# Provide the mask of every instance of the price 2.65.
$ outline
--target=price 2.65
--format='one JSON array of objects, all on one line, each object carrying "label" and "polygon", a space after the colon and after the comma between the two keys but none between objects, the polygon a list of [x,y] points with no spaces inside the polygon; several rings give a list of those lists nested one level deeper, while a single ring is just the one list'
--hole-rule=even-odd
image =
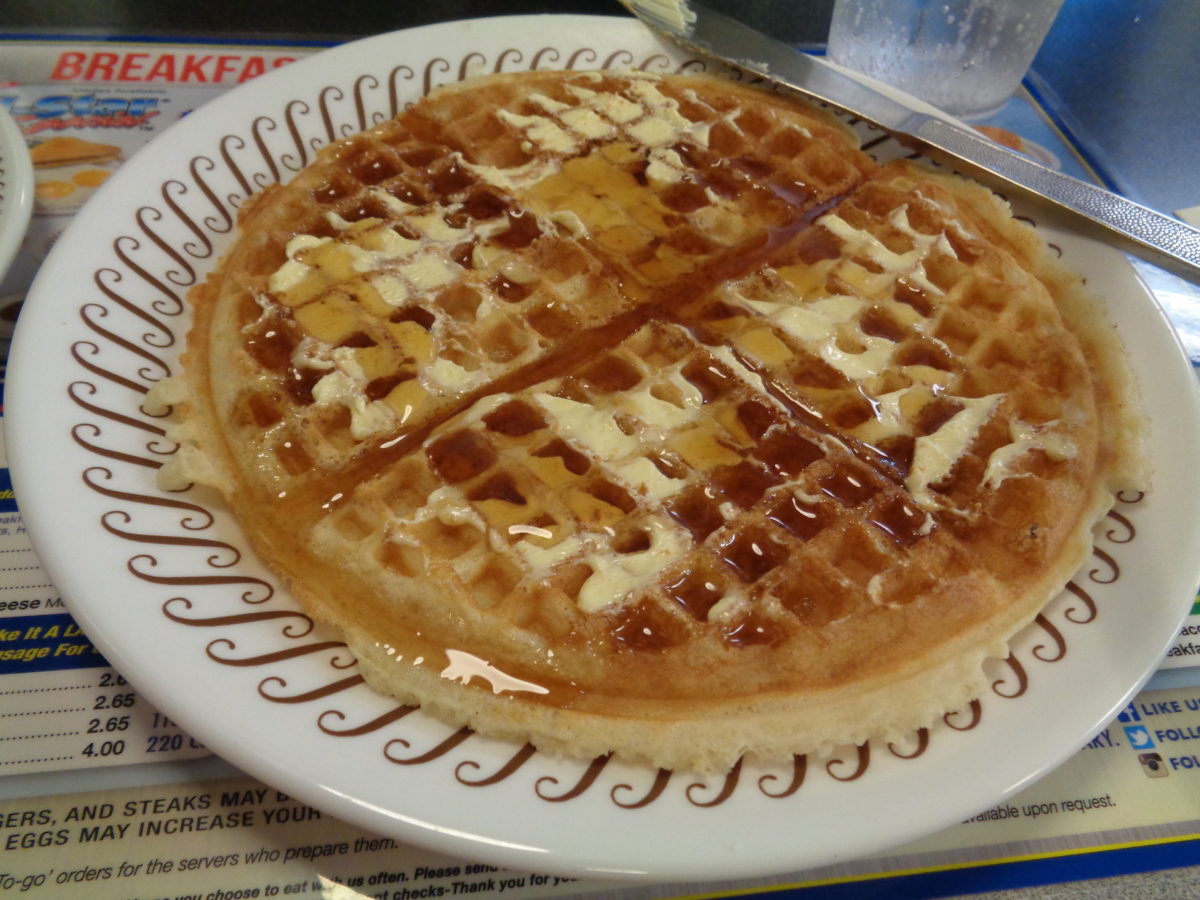
[{"label": "price 2.65", "polygon": [[87,730],[87,734],[93,734],[117,732],[124,731],[129,728],[131,716],[127,715],[120,716],[112,716],[105,719],[97,718],[90,719]]},{"label": "price 2.65", "polygon": [[102,695],[96,696],[93,702],[92,710],[95,711],[112,709],[131,708],[137,703],[137,697],[135,693],[116,693],[118,694]]}]

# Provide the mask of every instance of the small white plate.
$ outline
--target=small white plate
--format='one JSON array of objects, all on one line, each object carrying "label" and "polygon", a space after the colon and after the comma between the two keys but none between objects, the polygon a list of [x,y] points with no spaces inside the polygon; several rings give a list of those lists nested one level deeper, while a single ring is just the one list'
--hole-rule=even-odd
[{"label": "small white plate", "polygon": [[23,135],[7,111],[0,107],[0,282],[7,272],[26,233],[34,205],[34,181],[32,165]]},{"label": "small white plate", "polygon": [[446,853],[535,872],[703,880],[784,873],[874,852],[960,821],[1005,798],[1070,757],[1118,712],[1156,667],[1187,611],[1200,571],[1200,481],[1192,472],[1200,418],[1193,374],[1164,316],[1122,255],[1041,220],[1038,225],[1108,305],[1145,385],[1156,479],[1152,494],[1123,498],[1099,532],[1095,555],[1039,620],[1015,640],[1012,661],[995,665],[992,691],[907,746],[872,745],[781,769],[739,768],[726,777],[704,779],[625,765],[553,760],[517,744],[488,740],[402,708],[363,687],[346,648],[307,624],[294,601],[254,558],[228,513],[193,494],[158,491],[153,474],[173,448],[139,406],[149,385],[176,369],[189,318],[184,299],[231,242],[237,205],[249,194],[303,167],[320,145],[382,119],[433,86],[480,71],[550,68],[642,67],[661,72],[705,70],[628,18],[537,16],[464,21],[379,36],[326,52],[214,99],[153,141],[96,193],[52,251],[18,326],[8,389],[10,455],[19,500],[41,558],[92,641],[146,698],[231,762],[291,795],[365,828]]}]

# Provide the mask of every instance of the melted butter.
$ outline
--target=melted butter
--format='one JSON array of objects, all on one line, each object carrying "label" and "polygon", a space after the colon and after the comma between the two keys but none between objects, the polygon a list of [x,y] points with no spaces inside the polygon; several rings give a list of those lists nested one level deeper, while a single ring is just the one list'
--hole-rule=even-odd
[{"label": "melted butter", "polygon": [[553,223],[563,228],[568,235],[575,238],[585,238],[588,234],[588,229],[580,217],[574,212],[570,210],[557,210],[548,214],[547,218]]},{"label": "melted butter", "polygon": [[404,304],[411,295],[409,287],[405,281],[393,274],[386,272],[374,274],[371,279],[371,284],[384,302],[393,307],[398,307]]},{"label": "melted butter", "polygon": [[312,388],[313,399],[320,404],[341,405],[349,410],[351,417],[350,434],[356,441],[390,430],[395,422],[395,414],[388,405],[379,401],[367,401],[361,382],[340,368],[323,376]]},{"label": "melted butter", "polygon": [[888,367],[896,344],[884,338],[866,335],[859,332],[856,337],[865,348],[861,351],[855,352],[845,351],[839,347],[836,338],[827,340],[820,348],[821,358],[848,378],[857,381],[865,380],[881,373]]},{"label": "melted butter", "polygon": [[[889,276],[907,275],[907,280],[931,294],[941,294],[941,290],[931,283],[925,275],[923,263],[934,249],[951,256],[955,255],[952,247],[944,233],[929,235],[915,230],[909,223],[906,206],[902,206],[889,217],[891,224],[911,238],[914,247],[903,254],[888,249],[878,238],[866,231],[855,228],[835,213],[824,215],[816,221],[845,242],[847,251],[851,254],[863,255],[870,259]],[[864,280],[873,280],[866,272],[859,272],[858,277]],[[855,280],[848,270],[842,274],[849,280]]]},{"label": "melted butter", "polygon": [[581,536],[573,535],[547,547],[528,540],[518,541],[515,546],[531,576],[536,579],[541,579],[549,575],[555,566],[580,552],[587,546]]},{"label": "melted butter", "polygon": [[1023,473],[1012,471],[1020,459],[1033,450],[1041,450],[1053,461],[1063,461],[1075,458],[1078,454],[1078,447],[1063,434],[1050,430],[1055,423],[1037,426],[1014,420],[1008,424],[1012,443],[997,448],[990,456],[983,481],[986,486],[994,489],[1011,477],[1022,477]]},{"label": "melted butter", "polygon": [[727,585],[725,594],[709,609],[706,617],[709,622],[725,622],[733,618],[745,604],[745,596],[741,591],[732,585]]},{"label": "melted butter", "polygon": [[913,455],[913,462],[905,483],[914,500],[927,509],[939,506],[937,499],[930,491],[930,487],[949,475],[957,461],[966,451],[996,408],[1003,395],[995,394],[977,398],[962,398],[963,408],[945,422],[936,432],[916,439]]},{"label": "melted butter", "polygon": [[457,164],[473,174],[482,181],[509,193],[518,193],[529,185],[539,182],[556,170],[558,164],[552,159],[536,158],[519,166],[503,169],[496,167],[470,163],[460,156],[456,156]]},{"label": "melted butter", "polygon": [[[452,245],[462,240],[468,233],[467,229],[454,228],[448,224],[439,209],[421,216],[410,216],[407,220],[431,240],[446,245]],[[391,229],[386,229],[386,233],[397,241],[406,242],[404,238]],[[414,244],[417,242],[407,241]]]},{"label": "melted butter", "polygon": [[369,196],[375,200],[383,204],[389,212],[398,217],[406,214],[417,208],[417,207],[398,198],[389,192],[378,188],[372,188],[369,192]]},{"label": "melted butter", "polygon": [[647,110],[646,117],[628,127],[628,133],[638,141],[648,146],[661,146],[675,143],[692,129],[693,123],[679,112],[677,101],[664,95],[651,78],[637,77],[630,82],[629,91]]},{"label": "melted butter", "polygon": [[[457,489],[450,486],[442,486],[430,493],[425,503],[408,518],[394,520],[401,526],[412,526],[435,519],[449,525],[470,525],[482,532],[487,532],[486,523],[480,514],[468,504]],[[412,543],[401,531],[393,531],[389,535],[390,539]]]},{"label": "melted butter", "polygon": [[553,119],[545,116],[524,116],[501,109],[497,114],[498,118],[522,132],[532,147],[556,153],[568,154],[578,150],[579,140]]},{"label": "melted butter", "polygon": [[287,247],[287,259],[269,279],[269,289],[282,297],[288,305],[303,304],[317,296],[326,285],[346,280],[355,273],[371,275],[369,282],[358,287],[360,291],[373,291],[376,302],[393,307],[404,304],[413,294],[428,291],[449,283],[457,276],[457,267],[445,258],[445,248],[461,240],[469,232],[448,225],[440,211],[409,219],[425,236],[422,241],[406,238],[374,219],[349,224],[338,241],[301,234],[292,238]]},{"label": "melted butter", "polygon": [[601,460],[610,461],[627,457],[637,451],[639,446],[635,439],[621,431],[612,414],[589,405],[546,393],[535,393],[534,400],[556,420],[560,434],[572,442],[587,449]]},{"label": "melted butter", "polygon": [[313,267],[302,260],[302,255],[310,248],[331,242],[332,238],[320,238],[308,235],[297,235],[288,241],[286,248],[287,259],[276,272],[270,276],[268,287],[272,292],[282,294],[299,284],[313,271]]},{"label": "melted butter", "polygon": [[549,690],[544,686],[516,678],[504,672],[491,663],[478,657],[460,650],[446,649],[445,654],[450,663],[440,673],[440,677],[466,684],[476,677],[489,683],[493,694],[520,692],[548,694]]},{"label": "melted butter", "polygon": [[666,475],[647,457],[639,457],[631,461],[615,465],[614,470],[625,482],[654,502],[659,502],[679,491],[687,483],[682,479],[675,479]]},{"label": "melted butter", "polygon": [[888,438],[911,433],[912,416],[907,414],[904,408],[904,400],[914,388],[910,387],[879,395],[871,401],[875,415],[856,428],[853,434],[869,443],[877,442]]},{"label": "melted butter", "polygon": [[437,256],[427,255],[400,266],[399,270],[413,285],[419,291],[427,291],[451,282],[457,277],[456,267]]},{"label": "melted butter", "polygon": [[619,95],[610,93],[600,93],[572,86],[568,89],[578,97],[585,100],[591,108],[618,125],[628,124],[644,114],[643,108],[638,104]]},{"label": "melted butter", "polygon": [[681,181],[687,169],[686,165],[675,149],[658,147],[652,150],[648,156],[649,161],[645,174],[652,181],[667,183],[676,183]]},{"label": "melted butter", "polygon": [[328,370],[333,368],[335,364],[329,354],[329,347],[307,336],[296,345],[288,362],[296,369]]},{"label": "melted butter", "polygon": [[[888,367],[896,344],[888,339],[863,333],[852,321],[856,315],[868,307],[866,300],[847,295],[832,295],[811,302],[795,304],[766,301],[742,300],[745,304],[777,325],[790,336],[813,348],[824,361],[851,380],[860,381],[879,375]],[[839,343],[839,334],[844,334],[863,349],[855,351],[844,350]]]},{"label": "melted butter", "polygon": [[680,402],[685,409],[698,410],[704,403],[704,396],[699,388],[682,374],[682,365],[675,365],[667,374],[667,381],[677,389],[679,393]]},{"label": "melted butter", "polygon": [[439,358],[422,370],[421,376],[423,383],[435,393],[443,393],[461,394],[479,385],[486,375],[482,370],[471,371],[445,358]]},{"label": "melted butter", "polygon": [[570,104],[556,100],[540,92],[536,92],[528,96],[529,101],[539,106],[549,114],[556,114],[573,108]]},{"label": "melted butter", "polygon": [[686,31],[688,26],[696,20],[696,14],[684,0],[639,0],[639,6],[648,13],[665,22],[675,31],[682,32]]},{"label": "melted butter", "polygon": [[698,404],[677,405],[653,395],[651,386],[641,386],[638,390],[627,393],[622,397],[624,408],[644,423],[654,428],[674,430],[694,419],[697,414]]},{"label": "melted butter", "polygon": [[795,304],[743,299],[743,303],[775,323],[787,334],[803,342],[817,342],[833,337],[838,325],[848,321],[867,306],[864,300],[846,295],[832,295],[812,302]]},{"label": "melted butter", "polygon": [[687,533],[660,522],[649,522],[650,546],[644,551],[633,553],[593,553],[583,559],[594,571],[583,584],[578,595],[578,605],[584,613],[593,613],[618,602],[656,576],[661,569],[683,557],[691,548],[691,539]]},{"label": "melted butter", "polygon": [[[630,73],[626,89],[628,97],[616,93],[594,91],[576,84],[567,88],[581,102],[576,107],[536,93],[530,98],[546,115],[522,115],[505,110],[497,112],[498,118],[521,132],[530,148],[561,155],[577,153],[585,141],[612,140],[622,132],[643,146],[652,148],[652,177],[665,181],[677,181],[683,168],[677,155],[653,155],[654,151],[665,150],[686,136],[706,146],[708,126],[691,122],[679,112],[677,101],[663,94],[655,83],[656,78],[642,73]],[[543,161],[532,161],[517,169],[502,170],[471,166],[471,170],[497,185],[511,188],[518,183],[527,185],[551,173]]]},{"label": "melted butter", "polygon": [[347,245],[355,259],[355,271],[367,271],[378,267],[381,263],[389,260],[402,258],[418,251],[422,247],[421,241],[403,237],[390,227],[382,226],[357,233],[352,236],[353,243]]},{"label": "melted butter", "polygon": [[598,115],[596,111],[587,108],[577,107],[568,110],[560,114],[559,118],[570,131],[587,139],[593,140],[611,137],[616,134],[616,127],[610,122]]}]

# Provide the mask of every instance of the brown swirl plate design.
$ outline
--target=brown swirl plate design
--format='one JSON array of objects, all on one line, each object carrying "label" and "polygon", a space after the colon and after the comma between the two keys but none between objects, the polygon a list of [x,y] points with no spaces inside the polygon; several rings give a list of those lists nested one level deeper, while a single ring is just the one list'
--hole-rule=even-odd
[{"label": "brown swirl plate design", "polygon": [[[706,65],[661,44],[630,19],[553,16],[478,20],[385,35],[319,55],[215,100],[161,136],[103,187],[56,248],[36,286],[13,353],[9,433],[18,494],[40,555],[89,636],[146,697],[227,758],[269,783],[356,824],[445,852],[546,872],[716,878],[778,873],[879,849],[966,818],[1057,764],[1083,745],[1149,675],[1178,627],[1194,588],[1200,498],[1177,448],[1200,442],[1195,401],[1166,402],[1162,393],[1189,396],[1190,369],[1148,295],[1117,254],[1039,222],[1066,260],[1106,290],[1138,368],[1156,367],[1151,420],[1174,417],[1170,437],[1155,431],[1156,477],[1174,496],[1123,495],[1100,529],[1091,561],[1013,643],[1012,656],[991,666],[988,694],[902,742],[846,747],[826,759],[796,757],[790,766],[767,768],[745,763],[715,778],[639,768],[604,757],[589,762],[551,759],[528,747],[486,739],[380,697],[365,686],[349,650],[314,624],[253,556],[226,511],[196,489],[172,494],[156,489],[153,474],[176,449],[141,403],[152,384],[175,371],[188,322],[185,292],[207,274],[232,237],[237,208],[252,193],[301,169],[323,144],[385,119],[430,88],[474,73],[532,68],[638,68],[664,72],[703,71]],[[883,160],[907,151],[857,122],[869,151]],[[713,829],[732,835],[727,853],[711,853]]]}]

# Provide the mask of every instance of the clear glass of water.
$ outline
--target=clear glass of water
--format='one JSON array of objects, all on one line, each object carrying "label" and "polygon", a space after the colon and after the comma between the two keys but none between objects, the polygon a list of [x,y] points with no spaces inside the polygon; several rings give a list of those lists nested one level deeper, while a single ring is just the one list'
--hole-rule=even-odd
[{"label": "clear glass of water", "polygon": [[835,0],[827,51],[832,61],[875,78],[960,117],[968,119],[984,118],[1001,108],[1015,92],[1055,18],[1063,0]]}]

